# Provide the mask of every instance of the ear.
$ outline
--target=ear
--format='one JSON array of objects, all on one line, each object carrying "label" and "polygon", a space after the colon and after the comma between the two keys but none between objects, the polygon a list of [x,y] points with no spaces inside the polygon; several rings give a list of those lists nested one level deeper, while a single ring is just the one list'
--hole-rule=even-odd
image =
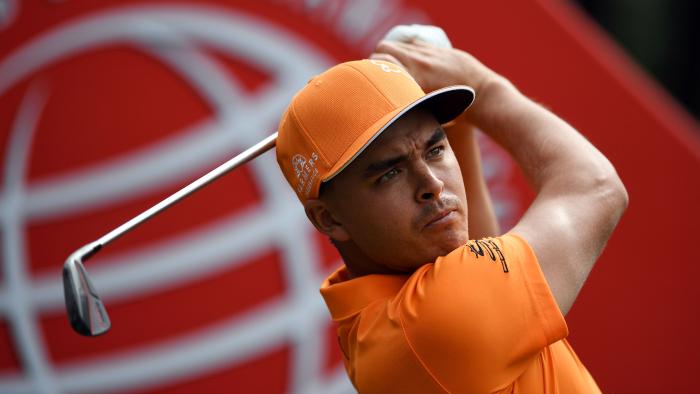
[{"label": "ear", "polygon": [[344,242],[350,240],[350,235],[342,224],[334,216],[325,202],[319,199],[309,199],[304,204],[305,213],[317,230],[338,242]]}]

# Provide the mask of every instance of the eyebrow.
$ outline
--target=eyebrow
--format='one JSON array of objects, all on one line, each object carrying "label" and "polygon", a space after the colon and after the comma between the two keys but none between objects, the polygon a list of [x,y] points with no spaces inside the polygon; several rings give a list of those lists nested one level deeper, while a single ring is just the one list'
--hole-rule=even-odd
[{"label": "eyebrow", "polygon": [[[368,165],[364,171],[364,176],[367,177],[380,173],[408,159],[408,155],[401,155],[399,156],[393,157],[375,162]],[[437,127],[429,139],[423,144],[426,148],[431,146],[446,138],[445,132],[441,127]]]},{"label": "eyebrow", "polygon": [[440,127],[436,128],[433,134],[428,140],[424,146],[429,147],[446,138],[446,136],[444,130],[439,126]]}]

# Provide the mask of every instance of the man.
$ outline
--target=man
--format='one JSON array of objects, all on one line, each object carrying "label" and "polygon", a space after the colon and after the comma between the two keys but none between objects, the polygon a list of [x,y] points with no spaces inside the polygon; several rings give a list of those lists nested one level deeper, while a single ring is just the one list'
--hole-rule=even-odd
[{"label": "man", "polygon": [[[511,83],[462,50],[436,48],[421,42],[403,43],[381,41],[371,59],[341,64],[310,80],[292,101],[280,124],[276,155],[282,171],[300,199],[312,224],[333,241],[346,264],[327,279],[320,290],[338,327],[339,342],[350,379],[360,393],[583,393],[600,392],[595,382],[564,338],[569,334],[564,318],[627,205],[627,193],[610,162],[567,123],[523,96]],[[516,226],[500,237],[481,172],[472,126],[479,128],[511,153],[538,195]],[[479,96],[472,106],[473,91],[464,85],[471,85]]]}]

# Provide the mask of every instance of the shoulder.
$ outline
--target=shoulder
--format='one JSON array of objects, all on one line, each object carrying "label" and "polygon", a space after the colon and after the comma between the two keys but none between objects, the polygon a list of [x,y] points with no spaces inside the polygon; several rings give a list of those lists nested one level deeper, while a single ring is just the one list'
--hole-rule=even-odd
[{"label": "shoulder", "polygon": [[498,307],[499,313],[504,310],[517,311],[523,309],[538,308],[552,300],[552,295],[540,269],[536,256],[526,241],[518,235],[510,233],[500,237],[472,240],[443,257],[439,257],[434,263],[424,265],[412,275],[395,298],[394,306],[400,308],[404,315],[408,320],[421,314],[420,321],[428,319],[446,319],[458,323],[475,324],[469,317],[473,313],[481,317],[491,316],[494,307]]},{"label": "shoulder", "polygon": [[[539,268],[536,257],[527,243],[518,235],[508,234],[501,237],[470,241],[446,256],[439,258],[432,264],[427,264],[414,273],[392,302],[391,308],[401,324],[406,340],[424,365],[442,382],[483,382],[479,375],[507,371],[515,360],[524,360],[537,354],[546,346],[568,335],[567,327]],[[459,371],[454,370],[453,364],[466,366]],[[472,379],[458,379],[459,374],[469,375]]]}]

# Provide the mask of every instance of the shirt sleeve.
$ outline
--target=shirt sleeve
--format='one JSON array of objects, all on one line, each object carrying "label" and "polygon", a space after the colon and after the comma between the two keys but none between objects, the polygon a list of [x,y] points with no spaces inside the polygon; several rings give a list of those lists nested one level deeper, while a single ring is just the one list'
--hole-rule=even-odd
[{"label": "shirt sleeve", "polygon": [[415,355],[439,386],[450,392],[492,392],[506,387],[514,381],[546,346],[566,337],[568,333],[567,326],[541,271],[536,256],[525,240],[514,234],[510,233],[502,237],[471,241],[444,257],[438,258],[435,263],[421,267],[411,278],[396,299],[393,307],[400,320],[407,341]]}]

